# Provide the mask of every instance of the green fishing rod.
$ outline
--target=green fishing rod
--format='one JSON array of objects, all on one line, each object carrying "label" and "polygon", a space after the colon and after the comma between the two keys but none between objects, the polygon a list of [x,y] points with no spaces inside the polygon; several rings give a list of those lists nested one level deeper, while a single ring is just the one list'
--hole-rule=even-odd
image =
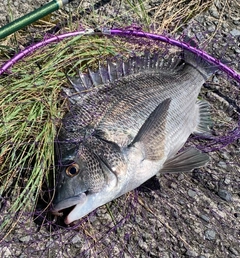
[{"label": "green fishing rod", "polygon": [[0,28],[0,39],[2,39],[11,34],[28,25],[34,22],[51,13],[57,10],[63,6],[64,5],[69,3],[74,0],[54,0],[50,2],[37,9],[14,21]]}]

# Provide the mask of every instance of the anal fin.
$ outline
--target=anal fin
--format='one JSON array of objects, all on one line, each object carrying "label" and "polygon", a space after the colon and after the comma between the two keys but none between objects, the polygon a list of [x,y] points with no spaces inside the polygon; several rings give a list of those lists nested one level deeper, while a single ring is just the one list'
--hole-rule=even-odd
[{"label": "anal fin", "polygon": [[197,149],[191,148],[189,148],[169,159],[164,163],[163,167],[160,172],[169,173],[185,172],[189,172],[195,168],[198,168],[204,166],[209,160],[209,156],[206,154],[201,152]]},{"label": "anal fin", "polygon": [[155,109],[146,120],[145,122],[140,129],[138,133],[131,144],[132,145],[135,143],[140,142],[143,144],[145,156],[145,159],[154,160],[158,160],[162,158],[164,154],[165,146],[165,137],[166,131],[165,133],[166,122],[168,111],[171,100],[172,99],[168,98],[158,105]]}]

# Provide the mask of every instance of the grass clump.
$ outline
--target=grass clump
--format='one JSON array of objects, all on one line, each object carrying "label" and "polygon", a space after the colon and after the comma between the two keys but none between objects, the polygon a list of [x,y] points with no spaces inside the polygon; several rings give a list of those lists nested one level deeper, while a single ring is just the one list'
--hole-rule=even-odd
[{"label": "grass clump", "polygon": [[[93,62],[100,56],[103,58],[108,55],[116,54],[116,47],[110,44],[110,41],[96,37],[77,37],[70,40],[64,41],[56,45],[41,49],[36,53],[28,57],[23,61],[14,66],[10,75],[2,77],[0,80],[1,89],[0,94],[0,114],[1,118],[0,123],[0,195],[3,196],[4,201],[10,200],[10,205],[6,212],[11,214],[15,214],[33,211],[40,191],[44,182],[49,186],[49,172],[54,172],[54,139],[57,131],[57,127],[67,105],[66,101],[60,97],[61,88],[67,81],[65,75],[65,70],[70,71],[73,75],[80,67],[82,61],[84,63],[83,68],[89,63]],[[5,217],[0,227],[3,228],[10,224],[11,217]]]}]

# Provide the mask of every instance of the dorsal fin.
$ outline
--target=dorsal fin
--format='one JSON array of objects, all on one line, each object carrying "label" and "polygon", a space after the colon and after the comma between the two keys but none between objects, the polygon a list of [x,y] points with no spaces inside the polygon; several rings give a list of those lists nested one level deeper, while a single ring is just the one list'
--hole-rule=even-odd
[{"label": "dorsal fin", "polygon": [[115,66],[112,62],[108,61],[107,63],[108,71],[109,78],[111,82],[116,81],[114,80],[118,79],[117,69],[116,68],[116,64]]},{"label": "dorsal fin", "polygon": [[86,89],[81,77],[82,76],[77,77],[73,77],[69,76],[66,74],[66,76],[68,80],[73,87],[77,92],[80,92]]},{"label": "dorsal fin", "polygon": [[99,72],[94,72],[89,69],[88,68],[88,72],[92,82],[92,85],[95,86],[102,84],[102,79]]},{"label": "dorsal fin", "polygon": [[98,72],[102,80],[102,84],[108,83],[109,81],[108,70],[106,66],[101,66],[103,65],[99,64],[99,68]]},{"label": "dorsal fin", "polygon": [[[175,54],[170,55],[170,57],[166,58],[161,57],[159,53],[155,52],[150,54],[150,51],[146,51],[143,56],[135,56],[131,57],[124,61],[122,57],[118,57],[113,59],[113,61],[107,61],[107,65],[102,66],[99,62],[99,67],[97,71],[93,71],[89,68],[87,73],[79,72],[79,76],[73,77],[66,75],[70,83],[74,88],[71,90],[64,90],[67,95],[73,103],[77,100],[81,99],[81,92],[83,95],[86,91],[98,86],[113,82],[123,77],[127,76],[141,72],[151,72],[160,70],[165,71],[169,73],[170,71],[175,72],[182,67],[179,56]],[[79,93],[76,98],[75,93]]]}]

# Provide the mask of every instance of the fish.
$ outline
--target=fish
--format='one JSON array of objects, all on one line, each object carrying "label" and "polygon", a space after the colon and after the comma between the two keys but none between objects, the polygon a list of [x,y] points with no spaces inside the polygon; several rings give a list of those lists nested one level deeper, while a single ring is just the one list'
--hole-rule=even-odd
[{"label": "fish", "polygon": [[191,134],[211,134],[211,122],[209,106],[207,102],[198,99],[199,94],[202,86],[213,73],[213,67],[201,58],[185,50],[164,59],[158,52],[151,53],[147,52],[140,56],[133,56],[125,60],[121,58],[107,62],[107,65],[100,65],[97,71],[88,70],[85,74],[80,72],[76,77],[67,77],[72,86],[64,89],[70,104],[69,110],[62,119],[55,145],[56,149],[57,177],[55,192],[52,208],[52,213],[56,215],[62,215],[64,210],[71,208],[64,221],[67,225],[85,216],[97,208],[111,201],[136,188],[155,175],[161,173],[172,173],[189,172],[196,168],[205,166],[209,161],[209,155],[193,147],[183,148],[186,142]]}]

